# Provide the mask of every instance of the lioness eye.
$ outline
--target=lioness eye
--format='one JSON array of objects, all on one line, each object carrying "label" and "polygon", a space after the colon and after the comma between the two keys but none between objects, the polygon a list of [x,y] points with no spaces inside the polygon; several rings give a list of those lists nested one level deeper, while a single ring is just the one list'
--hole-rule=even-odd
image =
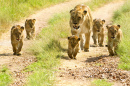
[{"label": "lioness eye", "polygon": [[81,18],[82,17],[78,17],[79,21]]}]

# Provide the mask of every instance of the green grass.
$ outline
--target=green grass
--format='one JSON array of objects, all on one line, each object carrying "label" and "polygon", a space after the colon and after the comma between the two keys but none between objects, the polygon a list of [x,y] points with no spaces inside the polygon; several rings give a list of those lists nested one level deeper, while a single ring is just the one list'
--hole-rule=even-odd
[{"label": "green grass", "polygon": [[114,84],[106,81],[107,80],[98,79],[93,81],[92,80],[91,86],[112,86]]},{"label": "green grass", "polygon": [[0,69],[0,86],[8,86],[11,82],[12,81],[7,68],[5,67],[4,67]]},{"label": "green grass", "polygon": [[54,5],[54,4],[66,1],[68,0],[0,0],[0,33],[2,33],[6,31],[8,31],[8,26],[14,22],[19,20],[22,19],[22,18],[27,16],[42,8],[44,8]]},{"label": "green grass", "polygon": [[119,46],[119,48],[117,52],[120,57],[120,61],[119,68],[126,70],[130,70],[130,28],[129,30],[130,24],[129,25],[130,19],[130,7],[129,3],[130,5],[130,0],[127,0],[125,4],[118,10],[115,12],[113,18],[114,24],[120,24],[121,25],[121,29],[123,32],[123,37],[122,41]]},{"label": "green grass", "polygon": [[[67,37],[71,35],[71,30],[69,25],[69,21],[70,15],[68,11],[66,10],[68,12],[62,12],[64,13],[57,14],[48,22],[49,26],[45,28],[43,28],[41,32],[37,37],[37,41],[36,39],[34,43],[32,43],[31,47],[29,47],[31,51],[37,58],[37,62],[36,62],[32,64],[26,68],[27,70],[25,71],[32,71],[33,73],[33,74],[29,76],[27,84],[27,86],[43,86],[54,85],[55,78],[55,74],[54,74],[56,70],[55,69],[60,63],[60,59],[63,54],[62,54],[67,48]],[[92,2],[90,2],[84,4],[89,4],[94,2],[95,0],[90,1]],[[100,4],[94,5],[94,3],[92,7],[97,6],[97,7],[101,5],[98,5]],[[100,0],[103,1],[105,0]],[[100,3],[102,3],[101,1]]]}]

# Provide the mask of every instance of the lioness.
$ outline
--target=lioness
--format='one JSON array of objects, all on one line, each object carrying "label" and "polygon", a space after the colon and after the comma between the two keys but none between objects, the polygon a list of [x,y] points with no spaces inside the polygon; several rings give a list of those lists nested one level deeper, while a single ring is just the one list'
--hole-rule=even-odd
[{"label": "lioness", "polygon": [[19,25],[15,25],[17,26],[13,26],[11,29],[11,42],[13,49],[13,53],[14,51],[13,55],[21,55],[20,51],[21,51],[23,44],[23,33],[24,27]]},{"label": "lioness", "polygon": [[103,45],[104,37],[104,27],[103,26],[105,22],[105,20],[98,19],[94,19],[93,22],[93,36],[92,37],[94,42],[94,46],[97,47],[97,40],[98,38],[98,43],[100,47],[101,47],[105,46]]},{"label": "lioness", "polygon": [[106,26],[108,30],[108,47],[109,55],[112,56],[116,54],[116,51],[119,43],[120,43],[122,36],[122,32],[120,28],[120,25],[108,25]]},{"label": "lioness", "polygon": [[73,36],[68,37],[68,56],[72,59],[76,59],[76,56],[79,50],[79,44],[80,38],[76,37],[78,36],[73,35]]},{"label": "lioness", "polygon": [[36,19],[26,19],[25,24],[26,33],[26,37],[28,40],[36,38],[35,37],[35,26],[34,26]]},{"label": "lioness", "polygon": [[[81,49],[82,51],[84,47],[84,51],[89,52],[90,34],[92,29],[92,25],[93,21],[90,8],[88,6],[81,4],[79,5],[78,5],[73,9],[70,11],[70,15],[71,15],[70,19],[70,23],[71,31],[72,35],[76,35],[77,36],[81,39],[80,44]],[[82,37],[82,34],[85,34],[85,44],[83,47],[83,41],[84,41]]]}]

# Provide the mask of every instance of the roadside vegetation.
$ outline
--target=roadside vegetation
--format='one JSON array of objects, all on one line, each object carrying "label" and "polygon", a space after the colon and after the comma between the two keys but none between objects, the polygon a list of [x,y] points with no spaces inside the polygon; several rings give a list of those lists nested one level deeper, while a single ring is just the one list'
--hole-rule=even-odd
[{"label": "roadside vegetation", "polygon": [[130,25],[129,23],[130,21],[130,0],[126,0],[126,3],[118,10],[114,13],[113,20],[115,24],[120,24],[121,25],[121,29],[123,32],[123,38],[121,43],[120,44],[117,52],[120,57],[120,61],[119,68],[126,70],[130,70],[130,27],[129,29]]},{"label": "roadside vegetation", "polygon": [[11,82],[12,81],[10,75],[9,76],[9,72],[7,68],[7,67],[2,66],[2,68],[0,68],[0,86],[8,86]]},{"label": "roadside vegetation", "polygon": [[[26,68],[27,70],[25,71],[33,71],[33,74],[30,75],[28,79],[27,86],[45,86],[52,85],[54,84],[55,76],[55,72],[58,71],[54,69],[60,64],[60,60],[63,52],[66,52],[66,48],[68,43],[67,38],[67,37],[71,35],[70,30],[69,22],[70,14],[69,16],[69,11],[66,10],[66,12],[58,14],[55,15],[48,23],[49,26],[45,28],[44,27],[38,36],[37,35],[37,40],[35,40],[29,48],[30,48],[31,53],[33,53],[37,58],[37,62],[36,62],[32,64]],[[87,6],[91,5],[90,9],[91,8],[96,8],[101,6],[102,5],[115,0],[93,0],[91,2],[85,3],[85,4],[89,5]]]},{"label": "roadside vegetation", "polygon": [[48,7],[52,5],[66,1],[68,0],[0,0],[0,34],[4,32],[9,30],[8,26],[14,22],[15,22],[33,13],[37,10],[39,10],[39,9]]},{"label": "roadside vegetation", "polygon": [[91,82],[93,83],[89,86],[112,86],[114,84],[106,81],[108,80],[100,79],[98,79]]}]

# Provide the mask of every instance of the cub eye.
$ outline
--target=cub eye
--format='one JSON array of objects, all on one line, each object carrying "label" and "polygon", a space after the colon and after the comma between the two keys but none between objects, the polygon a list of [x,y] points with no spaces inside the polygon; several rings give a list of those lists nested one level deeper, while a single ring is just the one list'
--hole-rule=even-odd
[{"label": "cub eye", "polygon": [[74,19],[74,17],[71,18]]},{"label": "cub eye", "polygon": [[115,29],[115,34],[117,32]]}]

